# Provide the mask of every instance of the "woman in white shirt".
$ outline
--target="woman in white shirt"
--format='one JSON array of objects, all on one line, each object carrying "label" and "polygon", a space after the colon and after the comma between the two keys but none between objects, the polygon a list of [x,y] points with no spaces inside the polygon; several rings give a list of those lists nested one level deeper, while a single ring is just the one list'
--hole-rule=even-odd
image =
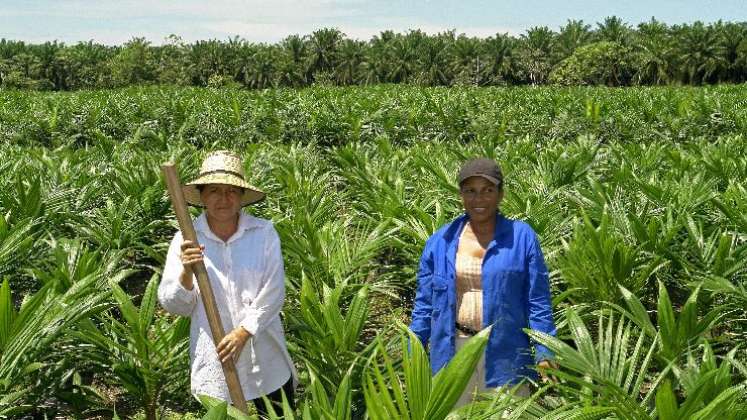
[{"label": "woman in white shirt", "polygon": [[[206,209],[194,222],[200,248],[190,241],[183,240],[181,232],[177,232],[170,245],[158,294],[162,306],[169,312],[191,318],[190,347],[192,394],[207,395],[229,401],[230,397],[219,360],[234,359],[245,397],[253,401],[260,415],[265,415],[267,410],[262,397],[267,396],[270,401],[279,405],[282,391],[292,405],[297,374],[287,350],[280,315],[284,299],[284,270],[278,235],[270,221],[254,217],[242,211],[242,207],[262,200],[265,194],[246,182],[240,158],[231,152],[221,151],[209,154],[202,165],[198,178],[183,187],[187,203]],[[228,334],[216,347],[213,343],[205,310],[199,295],[192,267],[201,260],[205,262],[223,325]]]}]

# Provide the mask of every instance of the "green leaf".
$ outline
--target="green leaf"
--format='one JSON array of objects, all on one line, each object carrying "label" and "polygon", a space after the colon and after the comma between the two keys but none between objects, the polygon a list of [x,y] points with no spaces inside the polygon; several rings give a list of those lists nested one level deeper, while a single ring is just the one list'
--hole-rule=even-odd
[{"label": "green leaf", "polygon": [[587,362],[595,368],[599,366],[597,355],[593,341],[584,323],[575,311],[570,310],[567,312],[568,324],[569,328],[574,341],[578,347],[579,353],[582,357],[587,358]]},{"label": "green leaf", "polygon": [[352,365],[351,368],[345,376],[339,387],[335,396],[333,412],[333,418],[336,420],[351,420],[352,396],[351,378],[352,370]]},{"label": "green leaf", "polygon": [[645,307],[640,301],[637,296],[622,286],[620,285],[619,287],[624,300],[629,310],[628,317],[652,337],[656,335],[657,331],[652,322]]},{"label": "green leaf", "polygon": [[151,278],[148,283],[141,302],[139,316],[139,326],[141,333],[144,337],[147,335],[154,316],[157,299],[158,284],[159,274],[155,273]]},{"label": "green leaf", "polygon": [[112,291],[112,294],[116,301],[122,314],[128,325],[133,331],[139,331],[139,311],[132,302],[129,296],[117,283],[113,281],[109,283]]},{"label": "green leaf", "polygon": [[208,410],[206,414],[202,419],[205,420],[224,420],[228,419],[227,408],[228,404],[224,401],[219,403]]},{"label": "green leaf", "polygon": [[11,338],[12,330],[16,315],[13,304],[9,282],[7,278],[5,278],[0,289],[0,355],[2,355],[7,343]]},{"label": "green leaf", "polygon": [[344,339],[342,348],[352,351],[354,350],[367,319],[368,309],[368,286],[363,286],[354,297],[349,307],[345,318],[344,329]]},{"label": "green leaf", "polygon": [[[445,367],[440,370],[433,379],[432,391],[428,400],[428,407],[423,419],[443,419],[452,409],[464,391],[485,350],[492,327],[488,327],[469,339]],[[411,342],[419,340],[414,334],[410,332]]]},{"label": "green leaf", "polygon": [[662,282],[659,282],[659,297],[657,307],[658,324],[661,334],[661,339],[663,346],[663,356],[671,359],[677,356],[679,350],[677,342],[677,329],[675,317],[672,305],[666,288]]},{"label": "green leaf", "polygon": [[722,418],[722,416],[729,416],[733,411],[738,400],[743,399],[747,396],[744,385],[738,385],[729,388],[720,393],[716,398],[709,402],[707,406],[697,412],[690,418],[694,420],[709,420]]},{"label": "green leaf", "polygon": [[431,370],[429,361],[421,342],[415,335],[408,331],[409,341],[402,341],[402,354],[407,356],[403,358],[402,368],[404,375],[405,385],[407,392],[407,397],[408,407],[410,414],[413,418],[423,418],[426,414],[430,396],[431,396],[432,386]]},{"label": "green leaf", "polygon": [[677,412],[678,407],[676,397],[671,386],[671,381],[667,379],[659,386],[656,392],[656,409],[659,420],[679,420]]}]

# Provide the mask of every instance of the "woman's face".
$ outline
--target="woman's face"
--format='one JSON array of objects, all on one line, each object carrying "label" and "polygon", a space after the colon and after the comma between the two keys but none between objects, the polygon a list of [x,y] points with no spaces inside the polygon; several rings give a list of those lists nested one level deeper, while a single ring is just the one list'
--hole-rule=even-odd
[{"label": "woman's face", "polygon": [[207,214],[214,220],[222,222],[234,221],[240,210],[241,206],[241,199],[243,195],[243,190],[235,186],[223,184],[208,184],[202,190],[200,194],[201,199],[206,208]]},{"label": "woman's face", "polygon": [[498,207],[503,197],[503,190],[499,191],[497,186],[485,178],[478,176],[473,176],[462,182],[460,189],[460,194],[464,208],[471,221],[478,222],[485,222],[495,218]]}]

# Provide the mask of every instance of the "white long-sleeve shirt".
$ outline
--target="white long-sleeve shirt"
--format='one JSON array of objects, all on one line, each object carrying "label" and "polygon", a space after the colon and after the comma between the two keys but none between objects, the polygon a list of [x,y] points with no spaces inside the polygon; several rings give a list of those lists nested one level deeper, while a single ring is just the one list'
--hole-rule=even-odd
[{"label": "white long-sleeve shirt", "polygon": [[[242,211],[239,218],[238,229],[225,243],[210,230],[204,213],[194,221],[199,243],[205,246],[204,260],[226,334],[241,325],[251,334],[235,364],[246,399],[254,399],[278,389],[292,376],[295,384],[297,375],[286,347],[283,329],[279,314],[283,305],[285,292],[283,263],[278,235],[271,222],[248,215]],[[225,379],[212,338],[205,310],[196,281],[192,290],[185,289],[181,284],[179,278],[183,268],[180,258],[182,238],[181,232],[177,232],[169,248],[158,295],[161,305],[169,312],[191,318],[190,338],[191,390],[194,395],[207,395],[231,402]]]}]

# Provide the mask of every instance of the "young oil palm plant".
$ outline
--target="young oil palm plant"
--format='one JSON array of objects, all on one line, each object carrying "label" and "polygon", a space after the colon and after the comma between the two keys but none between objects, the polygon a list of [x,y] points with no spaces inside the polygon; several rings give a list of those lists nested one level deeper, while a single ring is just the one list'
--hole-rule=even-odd
[{"label": "young oil palm plant", "polygon": [[[31,387],[31,379],[35,374],[57,358],[66,356],[50,351],[57,340],[70,333],[74,327],[108,308],[108,291],[100,287],[103,280],[98,272],[82,278],[63,291],[59,291],[53,281],[43,284],[41,289],[25,298],[19,309],[15,309],[9,283],[6,278],[0,290],[0,396],[0,416],[16,415],[34,408],[34,398],[43,395],[46,385],[42,383]],[[120,272],[114,277],[115,281],[125,277],[130,273]]]},{"label": "young oil palm plant", "polygon": [[656,392],[656,413],[659,419],[663,420],[687,418],[698,419],[712,419],[719,418],[727,420],[742,419],[747,413],[747,404],[743,401],[747,393],[747,381],[735,382],[734,369],[739,367],[744,368],[735,359],[737,348],[730,351],[720,363],[709,344],[706,340],[702,345],[687,352],[687,361],[681,366],[674,365],[673,370],[675,380],[666,379]]},{"label": "young oil palm plant", "polygon": [[509,217],[528,222],[542,240],[543,248],[548,249],[555,248],[560,244],[562,239],[567,238],[572,232],[572,218],[563,208],[564,197],[565,193],[563,189],[555,189],[548,186],[531,171],[528,171],[512,175],[505,190],[505,197],[501,205],[501,212]]},{"label": "young oil palm plant", "polygon": [[188,366],[187,352],[189,344],[189,319],[180,318],[174,322],[168,317],[156,315],[157,290],[160,274],[154,274],[149,281],[142,298],[139,308],[133,303],[133,299],[114,281],[108,283],[120,314],[104,313],[98,316],[97,323],[90,319],[82,323],[74,334],[79,340],[95,347],[96,352],[91,355],[91,360],[100,367],[105,380],[110,383],[123,386],[131,400],[137,401],[148,420],[158,419],[163,409],[162,405],[169,391],[182,391],[186,389]]},{"label": "young oil palm plant", "polygon": [[130,258],[134,259],[138,253],[145,254],[153,242],[148,239],[153,235],[162,235],[164,230],[168,225],[167,220],[146,218],[141,213],[134,197],[128,197],[120,201],[116,201],[108,197],[103,207],[97,208],[86,214],[77,216],[73,221],[69,222],[70,228],[78,232],[81,237],[86,239],[104,249],[119,250],[127,250]]},{"label": "young oil palm plant", "polygon": [[301,209],[299,217],[287,222],[278,224],[277,228],[289,263],[288,276],[294,289],[299,291],[302,274],[314,283],[319,291],[324,284],[332,288],[339,284],[368,284],[374,292],[394,295],[398,287],[397,277],[386,271],[381,265],[377,264],[377,258],[390,242],[394,229],[385,221],[377,225],[372,223],[356,225],[355,220],[351,218],[329,220],[316,224]]},{"label": "young oil palm plant", "polygon": [[577,414],[571,406],[592,407],[596,414],[624,419],[640,419],[650,417],[654,391],[665,377],[670,368],[666,368],[659,372],[653,370],[653,362],[657,344],[661,338],[657,335],[652,338],[643,333],[631,322],[608,311],[599,313],[597,320],[598,331],[593,336],[582,318],[571,308],[565,312],[573,346],[560,339],[536,331],[526,330],[529,337],[546,346],[554,352],[561,369],[552,372],[561,382],[555,386],[560,393],[562,406],[556,409],[556,413],[563,413],[571,407],[571,412]]},{"label": "young oil palm plant", "polygon": [[[374,353],[368,359],[363,383],[366,413],[365,417],[373,419],[445,419],[461,395],[485,348],[490,330],[486,329],[470,340],[437,375],[433,377],[427,355],[418,338],[408,330],[402,323],[397,327],[403,332],[394,340],[399,341],[402,358],[401,363],[390,355],[391,350],[380,337],[373,341],[375,345]],[[336,391],[335,398],[322,394],[323,388],[315,385],[311,398],[302,406],[301,415],[294,414],[288,407],[284,407],[282,415],[284,419],[332,419],[350,419],[350,412],[345,404],[350,398],[349,374],[345,375]],[[315,417],[321,412],[314,407],[315,403],[325,407],[320,417]],[[324,400],[335,401],[332,405]],[[274,414],[269,418],[280,418]]]},{"label": "young oil palm plant", "polygon": [[[287,311],[290,335],[289,346],[293,354],[300,358],[308,370],[310,376],[329,392],[336,390],[345,378],[353,377],[358,384],[363,367],[361,363],[372,352],[372,345],[365,345],[362,334],[369,312],[369,292],[367,286],[339,284],[334,288],[323,285],[321,290],[316,289],[314,283],[304,277],[300,294],[298,311]],[[360,393],[359,387],[352,392]]]},{"label": "young oil palm plant", "polygon": [[18,265],[25,262],[35,245],[35,241],[39,234],[38,229],[41,223],[37,220],[31,219],[25,219],[11,225],[6,218],[0,215],[0,275],[9,274],[18,269]]},{"label": "young oil palm plant", "polygon": [[563,241],[563,249],[556,262],[564,281],[573,288],[587,301],[595,301],[623,302],[618,288],[618,284],[637,293],[641,292],[652,276],[664,263],[661,257],[649,254],[631,245],[615,230],[609,213],[605,211],[597,227],[586,214],[582,224],[578,225],[570,242]]},{"label": "young oil palm plant", "polygon": [[372,419],[388,419],[397,418],[414,420],[419,419],[444,419],[453,408],[465,389],[470,377],[474,371],[487,344],[490,328],[485,329],[469,340],[459,352],[433,377],[425,350],[417,337],[403,326],[399,326],[407,332],[400,337],[402,358],[400,375],[388,350],[380,339],[377,344],[376,352],[367,369],[364,385],[364,392],[368,417]]},{"label": "young oil palm plant", "polygon": [[114,278],[122,268],[121,264],[124,256],[122,251],[118,251],[106,253],[99,250],[93,250],[79,239],[61,239],[49,238],[45,243],[51,254],[38,266],[27,270],[41,285],[52,284],[58,292],[63,292],[71,287],[78,281],[92,275],[96,275],[106,278]]},{"label": "young oil palm plant", "polygon": [[680,254],[675,256],[676,260],[683,269],[687,277],[692,278],[696,281],[701,278],[710,275],[728,278],[743,278],[747,268],[747,244],[741,242],[737,236],[723,231],[718,228],[710,226],[706,227],[704,222],[695,220],[692,216],[687,215],[686,219],[687,241],[689,246]]},{"label": "young oil palm plant", "polygon": [[0,208],[4,208],[8,219],[11,215],[13,220],[19,220],[27,218],[37,218],[42,215],[44,202],[42,192],[43,185],[39,175],[31,176],[32,170],[14,172],[16,179],[4,186],[0,195]]},{"label": "young oil palm plant", "polygon": [[381,139],[377,145],[373,146],[361,144],[348,145],[334,150],[333,158],[338,168],[341,180],[350,201],[355,207],[361,217],[373,220],[385,220],[395,217],[408,209],[407,193],[412,187],[405,180],[409,157],[392,149],[388,141]]},{"label": "young oil palm plant", "polygon": [[659,281],[656,326],[644,306],[635,294],[619,285],[627,310],[615,305],[611,305],[634,322],[645,334],[651,337],[659,336],[657,357],[661,358],[665,365],[676,361],[687,352],[690,347],[704,342],[706,336],[718,321],[728,315],[722,307],[714,307],[706,309],[698,307],[698,298],[700,291],[700,286],[693,290],[678,314],[676,314],[665,285]]},{"label": "young oil palm plant", "polygon": [[[306,399],[300,404],[300,408],[295,411],[291,408],[286,397],[282,394],[282,406],[278,409],[270,405],[268,417],[273,420],[279,420],[283,419],[292,420],[296,419],[303,420],[352,420],[351,412],[351,386],[350,371],[332,393],[328,394],[321,382],[312,374],[310,380]],[[198,397],[203,406],[208,410],[203,419],[216,420],[234,419],[239,420],[257,420],[258,416],[246,415],[223,401],[204,395]]]}]

